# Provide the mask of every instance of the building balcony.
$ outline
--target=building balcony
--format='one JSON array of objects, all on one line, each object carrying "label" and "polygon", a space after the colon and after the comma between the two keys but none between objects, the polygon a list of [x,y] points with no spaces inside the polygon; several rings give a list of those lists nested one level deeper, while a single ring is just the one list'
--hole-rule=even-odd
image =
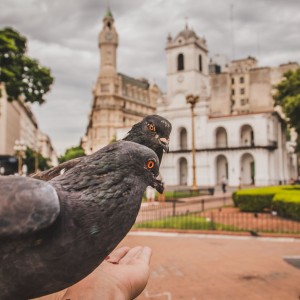
[{"label": "building balcony", "polygon": [[[245,144],[231,144],[227,146],[223,145],[218,145],[220,146],[205,144],[207,145],[202,145],[199,147],[196,146],[196,150],[197,152],[212,151],[217,151],[215,152],[222,151],[222,152],[227,151],[248,150],[259,149],[264,149],[272,151],[273,150],[277,149],[278,147],[277,141],[269,141],[266,143],[261,143],[257,144],[253,143]],[[185,148],[179,148],[172,150],[171,148],[170,153],[186,153],[191,152],[191,148],[183,147]]]}]

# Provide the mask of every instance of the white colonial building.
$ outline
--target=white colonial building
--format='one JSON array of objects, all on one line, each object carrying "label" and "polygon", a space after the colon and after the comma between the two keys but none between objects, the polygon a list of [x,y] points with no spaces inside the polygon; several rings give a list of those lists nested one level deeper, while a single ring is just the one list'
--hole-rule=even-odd
[{"label": "white colonial building", "polygon": [[165,117],[171,122],[173,127],[170,144],[170,153],[165,155],[161,167],[161,172],[167,185],[192,185],[193,179],[191,106],[185,101],[188,94],[199,98],[194,108],[195,124],[195,142],[196,182],[198,186],[214,186],[220,183],[222,176],[227,176],[229,186],[237,186],[241,180],[244,185],[254,184],[260,186],[287,182],[292,177],[296,177],[296,170],[295,159],[286,147],[287,126],[281,113],[273,108],[272,85],[280,81],[285,70],[298,68],[298,64],[290,63],[274,68],[258,68],[256,59],[251,57],[230,62],[224,72],[218,65],[209,62],[207,43],[205,39],[198,37],[196,33],[187,27],[174,38],[168,37],[166,49],[167,61],[167,94],[158,104],[157,113]]}]

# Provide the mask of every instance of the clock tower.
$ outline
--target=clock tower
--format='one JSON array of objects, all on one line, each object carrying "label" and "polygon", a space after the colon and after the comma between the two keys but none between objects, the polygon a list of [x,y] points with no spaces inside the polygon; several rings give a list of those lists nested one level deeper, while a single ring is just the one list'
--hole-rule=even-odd
[{"label": "clock tower", "polygon": [[160,98],[162,93],[156,84],[150,84],[146,78],[138,79],[129,76],[118,72],[117,65],[117,58],[118,36],[116,31],[114,19],[111,11],[108,8],[103,19],[103,23],[98,40],[98,44],[100,55],[100,68],[96,83],[92,91],[93,96],[92,105],[85,136],[82,139],[81,144],[87,155],[92,153],[105,146],[109,143],[117,139],[118,131],[127,128],[126,132],[136,123],[140,121],[144,116],[154,114],[156,109],[156,103],[158,98]]},{"label": "clock tower", "polygon": [[118,35],[115,28],[114,23],[114,19],[110,9],[108,9],[103,19],[103,28],[99,35],[99,45],[101,61],[100,64],[100,75],[107,76],[111,76],[116,75],[116,68],[117,70],[116,61],[116,50],[118,46]]}]

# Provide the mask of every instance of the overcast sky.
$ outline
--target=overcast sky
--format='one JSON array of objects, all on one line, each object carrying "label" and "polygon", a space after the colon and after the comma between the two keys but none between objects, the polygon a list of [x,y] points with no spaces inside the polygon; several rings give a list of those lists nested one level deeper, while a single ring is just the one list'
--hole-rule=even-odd
[{"label": "overcast sky", "polygon": [[49,135],[55,148],[59,154],[64,153],[65,149],[79,144],[80,139],[85,133],[92,101],[92,88],[95,83],[99,70],[99,52],[97,43],[98,35],[102,27],[102,20],[109,4],[115,20],[115,24],[119,37],[118,57],[117,61],[118,71],[133,77],[144,77],[155,82],[166,92],[166,60],[165,53],[166,39],[169,32],[173,37],[180,31],[184,29],[186,22],[198,35],[206,38],[210,56],[217,54],[224,54],[230,59],[240,59],[250,55],[257,58],[260,66],[273,66],[291,61],[300,62],[300,0],[294,0],[159,0],[62,0],[0,0],[0,28],[11,26],[28,38],[28,55],[39,60],[40,64],[50,68],[55,79],[52,89],[46,96],[47,102],[41,106],[34,105],[33,109],[36,115],[40,129]]}]

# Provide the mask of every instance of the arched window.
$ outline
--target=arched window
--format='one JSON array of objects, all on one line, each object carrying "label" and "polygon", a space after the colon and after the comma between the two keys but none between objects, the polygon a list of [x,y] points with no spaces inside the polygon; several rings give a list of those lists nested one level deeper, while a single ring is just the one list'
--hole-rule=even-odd
[{"label": "arched window", "polygon": [[240,144],[242,146],[254,146],[255,142],[254,141],[254,132],[251,126],[249,125],[244,125],[241,127]]},{"label": "arched window", "polygon": [[203,56],[199,55],[199,71],[202,72],[202,57]]},{"label": "arched window", "polygon": [[227,141],[227,133],[225,129],[226,128],[220,127],[218,127],[216,131],[216,147],[219,148],[223,148],[228,146]]},{"label": "arched window", "polygon": [[183,70],[184,70],[184,57],[182,53],[180,53],[177,58],[177,69],[178,71]]},{"label": "arched window", "polygon": [[186,158],[182,157],[181,157],[178,162],[179,162],[179,184],[182,185],[187,185],[187,178],[188,168],[188,164]]},{"label": "arched window", "polygon": [[240,178],[243,184],[248,185],[254,185],[255,183],[255,161],[253,155],[249,153],[244,153],[246,154],[243,154],[240,161],[241,167],[241,169]]},{"label": "arched window", "polygon": [[181,128],[180,131],[179,139],[180,145],[179,145],[181,150],[187,149],[187,132],[185,128]]}]

